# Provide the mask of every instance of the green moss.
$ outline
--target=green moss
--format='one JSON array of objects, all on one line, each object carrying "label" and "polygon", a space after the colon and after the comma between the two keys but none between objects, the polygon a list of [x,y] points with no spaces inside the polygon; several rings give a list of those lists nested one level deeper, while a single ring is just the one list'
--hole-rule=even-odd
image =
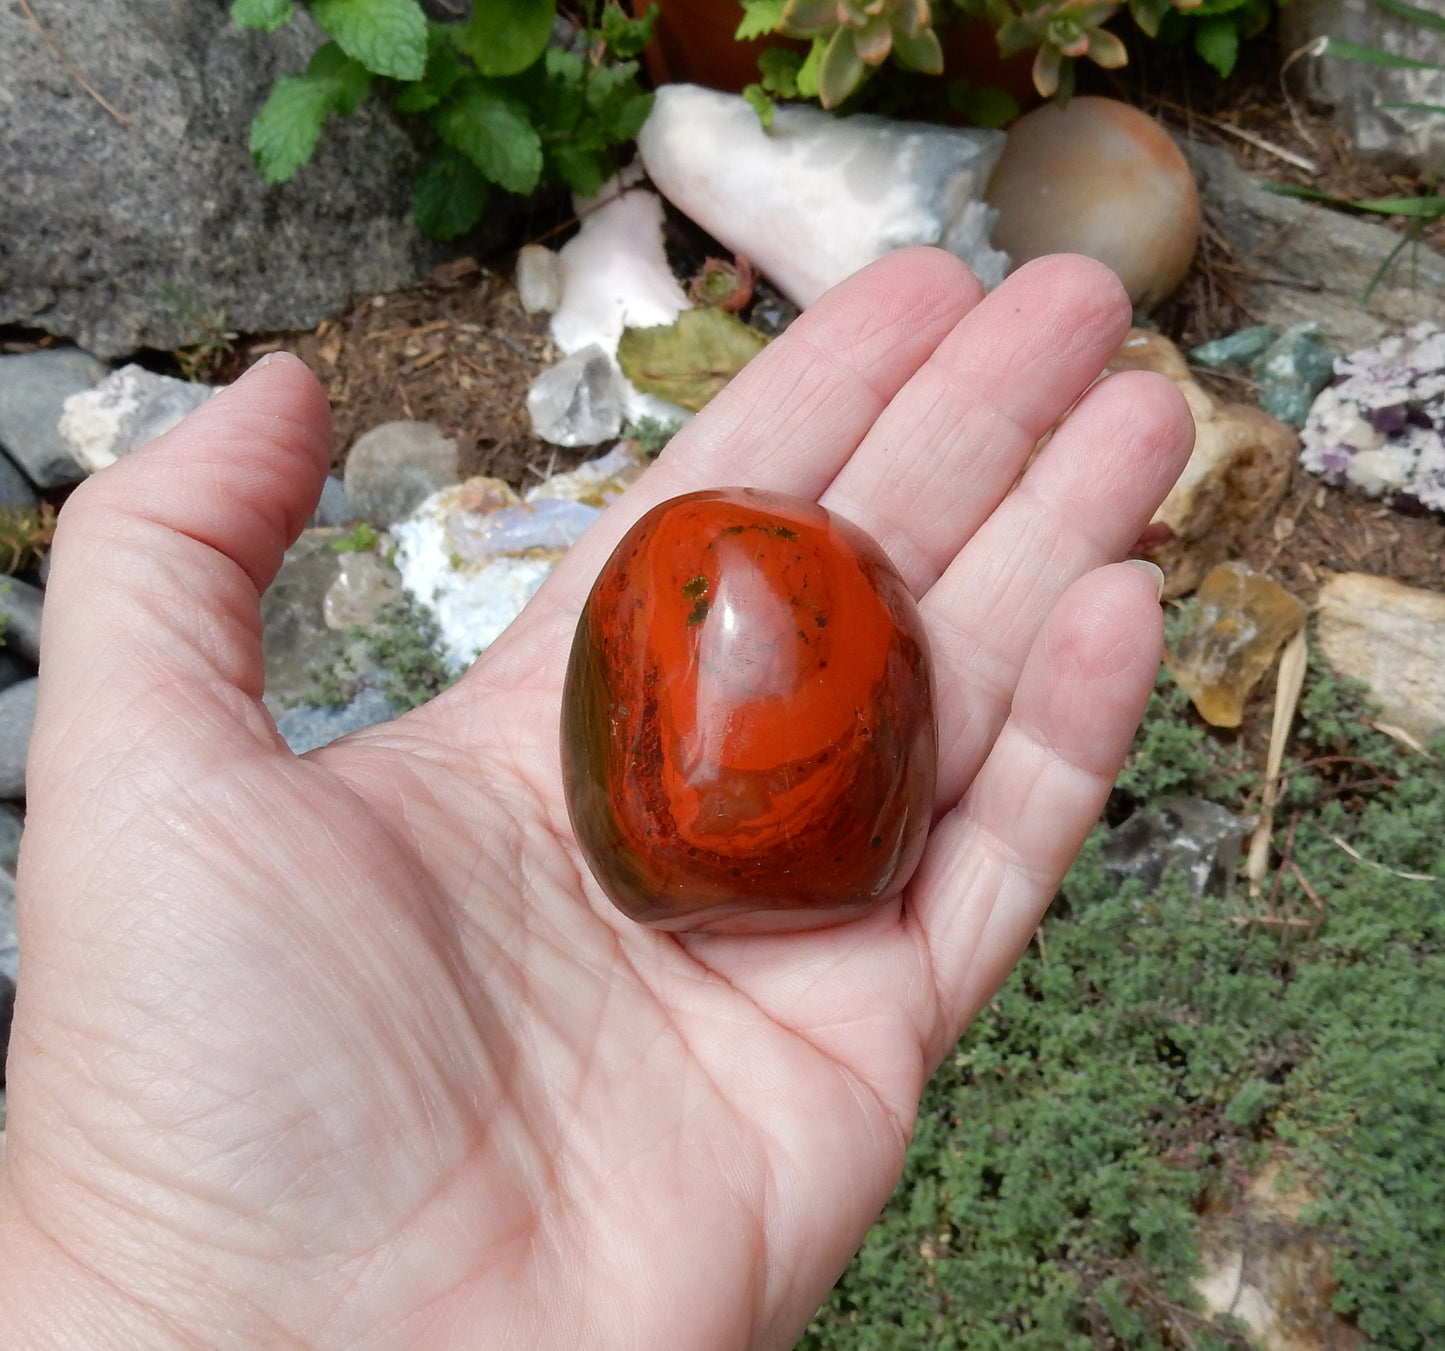
[{"label": "green moss", "polygon": [[[1286,1156],[1318,1202],[1303,1218],[1322,1225],[1334,1255],[1339,1307],[1379,1346],[1414,1351],[1445,1339],[1445,881],[1408,881],[1399,871],[1445,878],[1445,753],[1434,764],[1380,736],[1358,688],[1313,666],[1302,705],[1274,839],[1298,868],[1268,879],[1264,897],[1194,898],[1176,877],[1151,896],[1110,882],[1099,863],[1102,830],[1091,838],[1020,966],[929,1084],[902,1185],[800,1345],[806,1351],[1027,1348],[1031,1351],[1246,1347],[1238,1329],[1197,1313],[1189,1285],[1198,1265],[1196,1214],[1206,1198],[1227,1198],[1268,1157]],[[1137,800],[1200,792],[1242,813],[1255,782],[1236,735],[1207,730],[1163,676],[1120,785]]]}]

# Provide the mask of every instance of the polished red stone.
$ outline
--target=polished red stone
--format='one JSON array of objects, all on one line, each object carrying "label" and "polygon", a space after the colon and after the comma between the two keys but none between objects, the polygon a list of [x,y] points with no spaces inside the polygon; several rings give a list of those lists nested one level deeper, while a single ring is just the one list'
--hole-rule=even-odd
[{"label": "polished red stone", "polygon": [[904,583],[876,543],[861,530],[809,501],[751,489],[723,489],[674,498],[645,515],[616,548],[593,588],[579,623],[567,672],[562,728],[563,764],[570,818],[593,872],[617,906],[637,921],[660,928],[739,931],[813,928],[857,916],[897,894],[917,864],[929,825],[935,781],[936,738],[927,647],[917,609]]}]

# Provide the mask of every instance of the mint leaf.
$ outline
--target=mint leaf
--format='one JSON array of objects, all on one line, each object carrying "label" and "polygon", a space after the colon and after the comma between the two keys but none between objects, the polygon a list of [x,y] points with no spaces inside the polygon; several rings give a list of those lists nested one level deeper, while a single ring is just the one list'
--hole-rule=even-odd
[{"label": "mint leaf", "polygon": [[251,126],[249,148],[265,183],[272,185],[288,180],[311,158],[325,120],[333,112],[349,116],[368,92],[370,77],[366,70],[350,59],[333,43],[327,43],[316,52],[304,75],[280,77]]},{"label": "mint leaf", "polygon": [[292,18],[293,8],[291,0],[233,0],[230,10],[231,18],[238,26],[270,32],[274,32],[285,26]]},{"label": "mint leaf", "polygon": [[743,17],[734,34],[735,40],[742,41],[761,37],[774,32],[781,22],[786,0],[743,0]]},{"label": "mint leaf", "polygon": [[413,194],[413,211],[419,226],[433,237],[445,240],[457,237],[473,227],[485,208],[489,194],[488,185],[472,162],[455,151],[444,151],[416,178]]},{"label": "mint leaf", "polygon": [[650,4],[646,13],[635,20],[619,5],[610,1],[603,8],[600,26],[602,40],[609,53],[618,58],[631,58],[639,55],[652,39],[652,31],[660,10],[656,3]]},{"label": "mint leaf", "polygon": [[428,61],[426,73],[422,80],[403,88],[394,98],[394,108],[403,113],[423,112],[435,107],[451,90],[467,71],[454,49],[449,46],[434,46]]},{"label": "mint leaf", "polygon": [[1233,69],[1238,56],[1239,34],[1233,20],[1225,16],[1205,18],[1196,25],[1194,35],[1194,46],[1197,54],[1213,68],[1221,77],[1227,77]]},{"label": "mint leaf", "polygon": [[413,81],[422,78],[426,66],[427,44],[427,25],[425,16],[416,0],[312,0],[311,11],[318,24],[330,35],[344,52],[373,73],[401,80]]},{"label": "mint leaf", "polygon": [[454,30],[451,36],[458,49],[471,58],[481,75],[499,77],[516,74],[533,65],[546,49],[556,17],[556,0],[475,0],[472,18],[464,25]]},{"label": "mint leaf", "polygon": [[512,192],[526,195],[536,188],[543,166],[542,143],[522,104],[479,82],[471,82],[436,115],[436,127],[443,141],[470,159],[487,179]]},{"label": "mint leaf", "polygon": [[264,181],[272,185],[288,180],[311,158],[325,120],[332,110],[332,95],[327,87],[305,75],[280,77],[253,122],[249,139],[249,148]]},{"label": "mint leaf", "polygon": [[569,141],[553,147],[551,154],[556,171],[572,191],[582,197],[592,197],[598,193],[611,173],[613,167],[609,157],[592,147]]}]

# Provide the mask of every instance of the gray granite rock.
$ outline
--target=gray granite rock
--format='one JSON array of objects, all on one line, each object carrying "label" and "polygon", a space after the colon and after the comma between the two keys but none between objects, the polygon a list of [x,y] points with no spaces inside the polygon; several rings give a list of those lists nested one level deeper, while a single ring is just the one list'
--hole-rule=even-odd
[{"label": "gray granite rock", "polygon": [[35,715],[38,680],[32,677],[0,691],[0,799],[12,800],[23,797],[25,786],[25,763]]},{"label": "gray granite rock", "polygon": [[3,640],[7,650],[33,663],[39,661],[40,633],[44,593],[40,588],[17,578],[0,578],[0,615],[4,615]]},{"label": "gray granite rock", "polygon": [[285,712],[277,721],[278,730],[292,751],[299,754],[327,744],[340,737],[395,717],[398,711],[380,690],[365,687],[349,703],[339,708],[299,706]]},{"label": "gray granite rock", "polygon": [[[1331,106],[1360,155],[1387,165],[1436,175],[1445,169],[1445,116],[1410,104],[1445,105],[1445,33],[1393,12],[1371,0],[1292,0],[1278,9],[1281,37],[1285,50],[1295,51],[1328,36],[1441,67],[1437,69],[1388,68],[1372,63],[1306,55],[1291,68],[1302,76],[1307,94]],[[1443,13],[1437,3],[1432,12]]]},{"label": "gray granite rock", "polygon": [[87,472],[95,472],[168,431],[219,391],[214,387],[169,377],[131,363],[110,374],[93,388],[67,397],[58,430],[74,460]]},{"label": "gray granite rock", "polygon": [[379,425],[358,438],[347,457],[344,481],[346,496],[357,518],[383,528],[405,518],[426,498],[439,489],[457,484],[459,475],[458,448],[455,441],[445,436],[433,423],[421,421],[397,421]]},{"label": "gray granite rock", "polygon": [[1399,236],[1385,227],[1318,204],[1273,193],[1244,173],[1227,149],[1186,140],[1180,145],[1195,172],[1206,211],[1217,222],[1250,280],[1247,300],[1253,321],[1281,331],[1313,320],[1327,341],[1341,352],[1372,345],[1387,333],[1427,319],[1439,319],[1445,309],[1445,258],[1424,246],[1405,251],[1365,301],[1362,297],[1376,269],[1399,242]]},{"label": "gray granite rock", "polygon": [[[79,481],[85,474],[58,430],[66,398],[91,388],[108,374],[108,366],[87,353],[76,349],[52,349],[0,357],[0,445],[33,482],[43,488],[61,486]],[[5,207],[0,205],[0,294],[5,286],[6,242],[3,224]],[[3,91],[3,56],[0,56],[0,91]],[[0,160],[0,184],[3,184],[3,160]],[[4,199],[4,189],[0,185],[0,204]],[[4,28],[4,18],[0,16],[0,31]],[[0,129],[6,120],[0,116]]]},{"label": "gray granite rock", "polygon": [[[18,3],[0,7],[0,318],[72,338],[101,357],[116,357],[143,347],[169,349],[202,340],[221,326],[245,332],[307,328],[345,308],[354,297],[404,286],[449,256],[417,230],[411,218],[411,177],[418,155],[400,124],[377,102],[369,100],[353,118],[330,118],[313,160],[285,185],[265,187],[246,149],[249,126],[277,76],[301,72],[323,37],[304,9],[277,35],[245,30],[231,22],[225,0],[69,0],[37,7],[55,45],[81,66],[108,108],[81,86]],[[494,217],[465,246],[475,254],[506,244],[504,223]]]}]

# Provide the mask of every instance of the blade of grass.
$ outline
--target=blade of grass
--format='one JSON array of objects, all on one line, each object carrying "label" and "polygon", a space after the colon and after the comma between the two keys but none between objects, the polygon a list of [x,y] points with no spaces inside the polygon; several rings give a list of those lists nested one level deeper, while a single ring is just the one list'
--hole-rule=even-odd
[{"label": "blade of grass", "polygon": [[1402,102],[1383,102],[1376,105],[1380,108],[1406,110],[1440,114],[1445,115],[1445,104],[1435,104],[1429,103],[1400,101]]},{"label": "blade of grass", "polygon": [[1407,3],[1403,0],[1374,0],[1377,5],[1398,16],[1441,32],[1445,32],[1445,15]]},{"label": "blade of grass", "polygon": [[1433,70],[1445,69],[1437,63],[1423,61],[1345,40],[1329,37],[1323,49],[1322,55],[1339,59],[1358,61],[1394,69]]}]

